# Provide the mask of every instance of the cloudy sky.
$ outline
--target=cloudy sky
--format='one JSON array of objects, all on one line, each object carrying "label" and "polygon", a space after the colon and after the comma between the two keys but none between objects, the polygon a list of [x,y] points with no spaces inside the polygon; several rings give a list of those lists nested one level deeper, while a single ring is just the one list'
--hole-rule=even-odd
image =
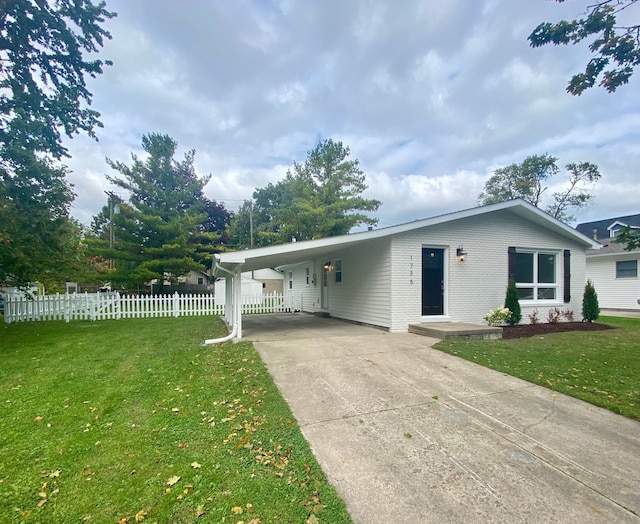
[{"label": "cloudy sky", "polygon": [[[594,190],[595,203],[577,217],[580,222],[640,212],[638,167],[640,163],[640,72],[614,94],[594,88],[575,98],[564,91],[571,74],[582,71],[590,55],[586,46],[530,48],[526,38],[539,22],[577,17],[590,1],[575,0],[559,3],[548,0],[232,0],[107,0],[107,7],[119,15],[105,24],[113,37],[99,55],[115,63],[89,84],[95,109],[101,113],[105,129],[98,129],[99,143],[82,136],[65,141],[73,158],[67,160],[77,197],[72,214],[85,224],[107,203],[104,191],[112,189],[104,174],[116,174],[105,164],[105,157],[129,163],[132,153],[141,154],[141,135],[152,132],[167,133],[180,144],[179,159],[188,149],[195,149],[197,173],[214,175],[204,193],[234,210],[258,188],[281,179],[295,161],[301,162],[321,138],[340,140],[360,162],[369,186],[366,195],[384,202],[376,215],[380,227],[475,206],[479,192],[494,169],[523,160],[527,155],[548,153],[559,158],[559,164],[589,160],[599,165],[603,177]],[[629,8],[629,17],[640,18],[640,5]]]}]

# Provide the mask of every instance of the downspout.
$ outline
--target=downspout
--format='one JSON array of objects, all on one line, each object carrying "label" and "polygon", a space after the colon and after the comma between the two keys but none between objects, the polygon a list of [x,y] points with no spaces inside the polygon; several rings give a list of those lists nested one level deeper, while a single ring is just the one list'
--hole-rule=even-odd
[{"label": "downspout", "polygon": [[[237,336],[240,319],[239,315],[241,314],[242,309],[241,302],[239,308],[237,305],[238,300],[234,300],[233,306],[236,310],[233,316],[233,324],[231,333],[224,337],[213,339],[208,339],[204,341],[204,345],[211,345],[219,343],[223,343],[233,339]],[[229,273],[232,277],[234,292],[236,287],[236,276],[241,278],[241,274],[239,270],[235,273],[227,269],[220,266],[215,256],[213,260],[214,269],[214,274],[219,270]],[[237,296],[240,293],[233,293]],[[238,282],[237,287],[241,286]]]}]

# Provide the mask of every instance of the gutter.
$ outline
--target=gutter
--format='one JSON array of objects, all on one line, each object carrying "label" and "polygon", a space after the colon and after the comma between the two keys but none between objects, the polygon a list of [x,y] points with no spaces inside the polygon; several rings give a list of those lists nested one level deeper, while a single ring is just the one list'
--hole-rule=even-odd
[{"label": "gutter", "polygon": [[[211,345],[226,342],[235,338],[238,332],[239,316],[242,312],[242,306],[237,307],[237,298],[234,302],[233,307],[237,309],[236,313],[234,314],[232,330],[227,336],[214,339],[207,339],[204,341],[204,345]],[[214,277],[218,272],[218,270],[223,271],[231,275],[235,281],[236,274],[233,272],[223,267],[218,263],[218,259],[214,255],[213,260],[213,271]]]}]

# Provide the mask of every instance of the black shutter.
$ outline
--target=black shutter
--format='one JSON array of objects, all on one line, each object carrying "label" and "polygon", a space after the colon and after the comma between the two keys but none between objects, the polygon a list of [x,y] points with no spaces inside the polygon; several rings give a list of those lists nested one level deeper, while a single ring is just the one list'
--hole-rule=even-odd
[{"label": "black shutter", "polygon": [[514,282],[515,281],[516,271],[516,247],[508,247],[508,278],[510,281],[513,277]]},{"label": "black shutter", "polygon": [[571,299],[570,288],[570,281],[571,277],[570,266],[570,259],[571,255],[570,250],[566,249],[568,250],[564,250],[563,257],[564,255],[564,303],[569,303]]}]

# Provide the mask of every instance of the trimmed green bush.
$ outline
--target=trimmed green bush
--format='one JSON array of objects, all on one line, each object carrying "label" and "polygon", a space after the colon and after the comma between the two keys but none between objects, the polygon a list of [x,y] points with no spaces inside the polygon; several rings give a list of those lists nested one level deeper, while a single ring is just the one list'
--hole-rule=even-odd
[{"label": "trimmed green bush", "polygon": [[592,322],[599,317],[600,311],[597,294],[595,288],[590,280],[588,280],[585,286],[583,297],[582,310],[583,321]]},{"label": "trimmed green bush", "polygon": [[522,318],[522,314],[519,302],[518,289],[517,291],[515,280],[510,277],[509,282],[507,289],[505,301],[505,307],[509,309],[511,313],[511,315],[508,321],[508,324],[513,325],[519,324]]}]

